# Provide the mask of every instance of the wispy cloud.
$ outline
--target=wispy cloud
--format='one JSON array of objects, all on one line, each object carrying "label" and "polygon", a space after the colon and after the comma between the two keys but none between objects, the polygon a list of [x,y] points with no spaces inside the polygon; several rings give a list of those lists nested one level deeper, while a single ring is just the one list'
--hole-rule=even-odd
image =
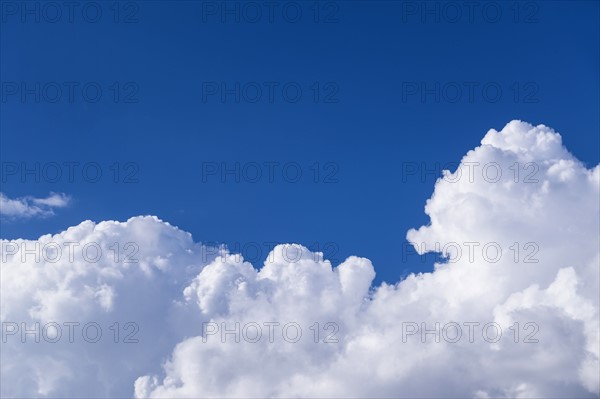
[{"label": "wispy cloud", "polygon": [[49,196],[45,198],[37,198],[30,196],[12,199],[8,197],[4,194],[0,192],[0,216],[12,218],[46,217],[54,215],[54,208],[63,208],[69,205],[71,197],[63,193],[55,193],[51,192]]}]

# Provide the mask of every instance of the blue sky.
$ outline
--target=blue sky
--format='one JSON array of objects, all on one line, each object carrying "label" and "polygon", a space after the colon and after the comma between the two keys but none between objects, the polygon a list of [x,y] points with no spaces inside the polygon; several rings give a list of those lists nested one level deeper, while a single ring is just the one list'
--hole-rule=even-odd
[{"label": "blue sky", "polygon": [[[439,2],[429,2],[432,12],[423,13],[422,2],[378,1],[319,2],[319,22],[315,22],[314,2],[291,2],[303,12],[296,23],[276,10],[271,23],[266,8],[261,9],[262,16],[252,24],[240,6],[239,23],[235,14],[221,14],[222,2],[119,2],[117,23],[112,2],[99,2],[103,15],[92,24],[76,8],[72,24],[63,8],[61,20],[51,23],[54,14],[22,15],[3,4],[0,32],[2,85],[0,155],[5,174],[7,164],[28,165],[72,162],[100,164],[103,175],[96,184],[85,180],[78,166],[72,182],[64,175],[56,182],[3,175],[1,191],[10,198],[26,196],[45,197],[51,192],[68,193],[73,199],[69,207],[57,210],[53,217],[2,221],[2,238],[32,238],[59,231],[85,220],[124,220],[140,214],[153,214],[193,234],[195,241],[224,242],[232,247],[290,241],[325,250],[325,255],[341,261],[351,254],[371,258],[381,280],[393,282],[408,271],[430,270],[432,260],[398,262],[408,229],[428,223],[422,207],[433,191],[434,177],[402,179],[403,163],[414,162],[432,167],[458,162],[469,149],[476,147],[488,128],[500,129],[512,119],[545,124],[562,133],[565,146],[589,167],[599,163],[599,3],[594,1],[499,2],[478,4],[470,21],[462,2],[455,3],[463,16],[453,23],[453,14]],[[203,165],[233,166],[262,165],[263,178],[257,183],[202,175]],[[286,181],[281,165],[299,165],[303,177],[296,183]],[[81,92],[86,85],[102,89],[102,97],[95,103]],[[281,88],[302,88],[302,97],[294,103]],[[240,82],[240,102],[232,93],[221,99],[221,87],[233,88]],[[33,93],[21,98],[22,86],[33,87],[40,83],[40,102]],[[267,181],[265,162],[277,162],[273,182]],[[53,104],[55,82],[63,89],[62,97]],[[74,100],[69,102],[66,82],[74,82]],[[251,103],[256,86],[263,88],[262,98]],[[270,83],[275,90],[272,103],[267,96]],[[494,6],[502,13],[494,23]],[[467,87],[474,87],[473,98],[469,99]],[[115,164],[120,173],[115,184]],[[128,172],[134,181],[125,183]],[[315,183],[315,166],[320,172]]]}]

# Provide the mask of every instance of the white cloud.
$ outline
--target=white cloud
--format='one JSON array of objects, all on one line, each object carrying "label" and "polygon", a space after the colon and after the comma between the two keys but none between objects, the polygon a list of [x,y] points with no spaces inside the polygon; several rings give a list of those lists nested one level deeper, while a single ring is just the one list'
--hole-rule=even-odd
[{"label": "white cloud", "polygon": [[71,199],[68,195],[61,193],[51,193],[47,198],[35,198],[30,196],[14,199],[9,198],[2,193],[0,193],[0,215],[5,217],[16,218],[44,217],[54,215],[54,208],[63,208],[69,205]]},{"label": "white cloud", "polygon": [[[434,272],[410,276],[394,285],[371,286],[375,273],[369,260],[352,256],[335,269],[328,261],[298,245],[277,246],[259,271],[239,257],[194,243],[190,235],[153,217],[137,217],[125,222],[85,222],[57,235],[40,237],[39,244],[79,242],[79,248],[98,242],[103,255],[95,264],[85,260],[79,249],[71,262],[65,254],[57,261],[22,259],[15,246],[34,245],[30,240],[3,241],[1,322],[95,321],[101,325],[107,338],[99,342],[20,343],[18,335],[8,336],[2,350],[2,396],[61,396],[217,397],[597,397],[599,393],[599,296],[600,166],[588,170],[562,146],[560,136],[549,128],[513,121],[499,132],[490,130],[480,146],[465,155],[458,170],[439,180],[425,209],[432,223],[407,233],[408,239],[422,251],[442,247],[453,262],[437,264]],[[452,329],[444,330],[447,339],[435,343],[433,335],[408,335],[410,326],[434,328],[436,321],[447,327],[453,322],[462,326],[463,339],[451,344]],[[139,343],[114,343],[110,324],[119,321],[122,341],[126,321],[137,322]],[[240,324],[240,343],[233,335],[202,333],[203,321],[220,330]],[[503,331],[494,344],[483,339],[481,326],[493,322]],[[292,321],[302,328],[303,335],[295,344],[284,340],[296,337],[293,328],[284,338],[281,328]],[[488,182],[495,174],[481,175],[482,168],[495,162],[503,172],[497,183]],[[489,242],[503,250],[497,262],[480,250]],[[464,246],[459,260],[455,244],[478,242],[470,259]],[[242,338],[255,337],[256,325],[261,327],[263,338],[253,344]],[[467,322],[481,322],[470,342]],[[277,322],[271,343],[266,322]],[[315,322],[319,322],[319,343],[315,343]],[[472,181],[466,176],[468,167],[475,168]],[[121,251],[114,261],[114,242]],[[516,321],[519,343],[514,343]],[[328,337],[339,342],[322,343]],[[516,178],[515,162],[520,172]]]}]

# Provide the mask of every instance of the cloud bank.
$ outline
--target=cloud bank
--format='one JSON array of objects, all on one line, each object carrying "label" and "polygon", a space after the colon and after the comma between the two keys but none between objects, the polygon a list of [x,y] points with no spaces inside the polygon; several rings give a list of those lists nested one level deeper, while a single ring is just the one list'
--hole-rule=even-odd
[{"label": "cloud bank", "polygon": [[[452,261],[437,263],[432,273],[413,274],[393,285],[371,286],[376,271],[368,259],[352,256],[334,269],[328,260],[298,244],[276,246],[263,266],[257,269],[237,255],[194,242],[189,234],[154,217],[136,217],[124,222],[84,222],[61,233],[28,240],[2,241],[1,317],[3,325],[2,362],[2,397],[90,397],[94,396],[187,397],[599,397],[600,353],[599,300],[600,284],[600,166],[588,169],[563,147],[560,135],[547,127],[513,120],[500,131],[490,130],[476,148],[465,155],[456,171],[446,171],[424,208],[431,224],[407,232],[407,238],[420,253],[439,250]],[[34,331],[34,323],[62,325],[62,339],[40,329],[40,343],[35,343],[35,331],[23,337],[23,326]],[[95,325],[82,338],[82,328],[92,321],[103,329],[102,339],[90,344],[97,337]],[[65,322],[79,322],[69,343]],[[37,248],[42,256],[24,255],[24,248]]]},{"label": "cloud bank", "polygon": [[0,216],[11,218],[20,218],[43,217],[54,215],[54,208],[63,208],[69,205],[71,199],[68,195],[61,193],[51,193],[47,198],[37,198],[29,196],[13,199],[9,198],[1,192],[0,195]]}]

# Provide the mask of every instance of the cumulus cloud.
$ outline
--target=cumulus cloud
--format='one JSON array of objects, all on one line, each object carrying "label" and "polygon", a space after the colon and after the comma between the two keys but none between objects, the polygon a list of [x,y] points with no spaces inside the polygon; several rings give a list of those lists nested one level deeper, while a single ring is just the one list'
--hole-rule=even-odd
[{"label": "cumulus cloud", "polygon": [[63,208],[69,205],[71,198],[67,195],[63,193],[51,193],[47,198],[37,198],[29,196],[20,198],[12,199],[0,192],[0,216],[3,216],[11,218],[20,218],[43,217],[54,215],[54,208]]},{"label": "cumulus cloud", "polygon": [[[432,222],[406,234],[418,252],[440,251],[449,261],[437,263],[432,273],[412,274],[395,284],[372,285],[376,270],[368,259],[352,256],[334,269],[328,260],[298,244],[278,245],[259,269],[223,248],[212,248],[193,241],[190,235],[154,217],[137,217],[124,222],[85,222],[64,232],[34,240],[2,240],[2,396],[90,397],[94,396],[191,397],[597,397],[599,393],[600,210],[600,165],[589,170],[562,146],[560,134],[545,126],[512,121],[500,131],[489,130],[479,146],[465,155],[456,171],[444,171],[424,209]],[[22,322],[31,330],[33,323],[70,322],[81,322],[72,344],[66,337],[55,343],[42,342],[21,342]],[[103,328],[106,338],[92,344],[78,336],[84,323],[93,321]],[[38,259],[22,250],[38,245],[43,255]],[[124,342],[124,335],[133,333],[138,342]],[[113,323],[118,322],[121,335],[115,340]],[[73,257],[64,252],[71,244]]]}]

